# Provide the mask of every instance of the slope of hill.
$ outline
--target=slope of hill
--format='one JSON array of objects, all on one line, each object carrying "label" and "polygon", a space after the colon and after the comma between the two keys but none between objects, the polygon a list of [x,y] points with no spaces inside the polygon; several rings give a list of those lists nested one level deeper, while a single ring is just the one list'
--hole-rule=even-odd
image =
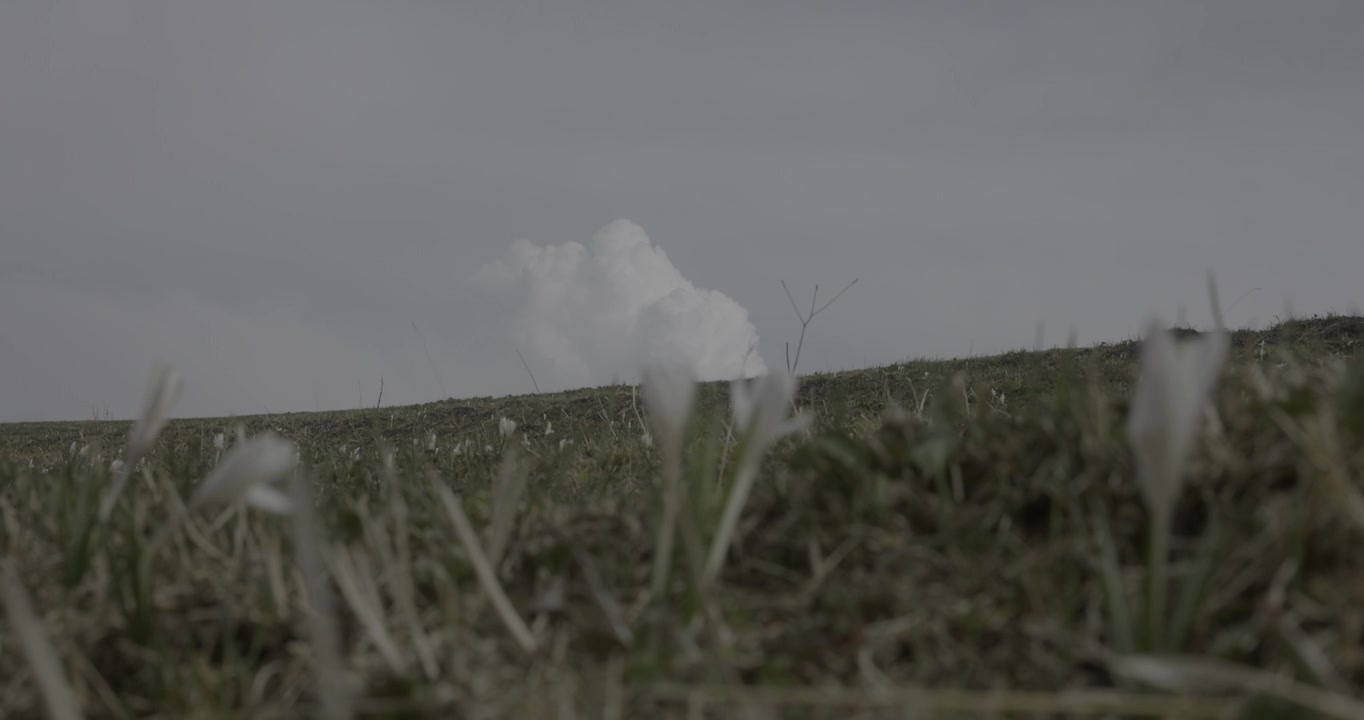
[{"label": "slope of hill", "polygon": [[[1171,523],[1169,552],[1152,554],[1153,528],[1136,483],[1124,423],[1140,356],[1137,342],[956,360],[926,360],[802,378],[796,405],[814,417],[809,433],[781,442],[762,466],[716,580],[698,570],[743,463],[742,428],[732,428],[727,384],[701,385],[682,463],[665,466],[648,428],[649,410],[633,388],[619,386],[535,396],[444,401],[413,407],[172,421],[106,523],[95,512],[130,424],[105,421],[0,425],[0,554],[31,596],[79,701],[90,716],[293,717],[313,706],[318,669],[290,522],[249,508],[188,511],[185,498],[233,445],[238,424],[248,436],[270,429],[299,444],[302,473],[313,483],[339,619],[342,656],[357,708],[378,717],[551,717],[570,708],[587,717],[731,716],[780,706],[813,718],[908,705],[947,712],[1138,713],[1192,717],[1288,707],[1355,713],[1364,666],[1364,317],[1325,317],[1236,332],[1213,412],[1195,448]],[[38,689],[7,625],[0,637],[0,717],[37,715]],[[670,580],[659,583],[657,555],[669,476],[681,482]],[[1186,678],[1193,698],[1146,692],[1152,652],[1199,664],[1155,666]]]}]

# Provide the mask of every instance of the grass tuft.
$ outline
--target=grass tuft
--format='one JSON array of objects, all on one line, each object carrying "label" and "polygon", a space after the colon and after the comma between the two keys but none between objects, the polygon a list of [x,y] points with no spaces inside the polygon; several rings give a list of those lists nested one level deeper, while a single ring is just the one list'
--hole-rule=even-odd
[{"label": "grass tuft", "polygon": [[[138,459],[118,467],[104,448],[126,448],[131,423],[97,421],[0,425],[0,561],[8,622],[0,627],[0,717],[612,717],[889,717],[908,710],[953,717],[1359,717],[1364,667],[1364,318],[1329,316],[1228,333],[1225,365],[1191,434],[1178,475],[1131,450],[1130,423],[1144,350],[1137,341],[808,375],[796,385],[660,384],[642,397],[630,386],[353,411],[168,421]],[[236,457],[269,431],[298,449],[253,470]],[[242,477],[206,512],[192,499],[203,478],[224,478],[234,466]],[[127,482],[102,521],[101,498],[115,476]],[[1180,446],[1146,415],[1153,445]],[[1142,472],[1161,472],[1165,486],[1142,485]]]}]

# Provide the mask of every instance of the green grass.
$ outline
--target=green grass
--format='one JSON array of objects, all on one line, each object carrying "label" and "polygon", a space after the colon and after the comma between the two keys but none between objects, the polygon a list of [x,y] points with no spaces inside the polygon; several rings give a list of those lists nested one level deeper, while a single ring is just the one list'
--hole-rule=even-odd
[{"label": "green grass", "polygon": [[[337,597],[344,662],[360,714],[369,717],[897,717],[908,706],[947,716],[1168,715],[1183,701],[1186,717],[1310,717],[1284,699],[1319,689],[1342,701],[1364,688],[1364,527],[1355,511],[1364,480],[1364,318],[1330,316],[1232,334],[1232,358],[1216,397],[1217,416],[1197,445],[1173,521],[1171,610],[1185,629],[1163,646],[1137,607],[1145,593],[1147,525],[1123,426],[1139,360],[1137,342],[946,361],[914,360],[886,367],[803,377],[796,405],[815,416],[810,435],[782,441],[764,464],[718,584],[701,588],[686,570],[723,502],[736,460],[726,384],[701,385],[683,467],[687,495],[675,569],[663,597],[648,597],[659,505],[657,452],[641,440],[647,409],[631,387],[339,412],[171,421],[104,527],[93,521],[96,504],[129,429],[129,422],[22,423],[0,426],[0,552],[26,587],[87,717],[300,717],[316,706],[314,666],[290,521],[240,507],[209,515],[187,515],[185,500],[215,462],[214,434],[272,429],[298,443],[315,494]],[[1184,699],[1140,685],[1120,656],[1152,648],[1268,674],[1228,690],[1197,679]],[[495,548],[497,582],[535,640],[528,653],[494,607],[444,502],[442,488],[459,498],[485,548]],[[0,718],[41,717],[39,690],[7,624],[0,628]],[[506,456],[497,420],[506,416],[520,424]],[[1290,691],[1274,692],[1268,676],[1295,679]],[[486,531],[500,502],[503,530]]]}]

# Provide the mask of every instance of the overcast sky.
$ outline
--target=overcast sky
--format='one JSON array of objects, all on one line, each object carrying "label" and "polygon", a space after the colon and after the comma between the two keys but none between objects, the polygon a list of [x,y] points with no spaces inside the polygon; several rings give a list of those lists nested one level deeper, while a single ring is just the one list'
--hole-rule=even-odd
[{"label": "overcast sky", "polygon": [[1030,347],[1038,320],[1058,345],[1073,326],[1082,343],[1135,337],[1151,311],[1173,321],[1182,302],[1195,325],[1208,323],[1203,274],[1215,270],[1232,325],[1267,324],[1290,303],[1297,314],[1357,308],[1364,297],[1364,8],[1360,0],[799,2],[316,0],[6,0],[0,4],[0,421],[133,416],[151,366],[173,363],[187,379],[177,411],[186,416],[335,409],[374,404],[382,376],[384,405],[531,391],[518,349],[546,391],[631,378],[640,362],[671,356],[709,377],[784,366],[783,346],[800,328],[779,282],[785,278],[801,300],[862,280],[809,327],[800,370],[829,370]]}]

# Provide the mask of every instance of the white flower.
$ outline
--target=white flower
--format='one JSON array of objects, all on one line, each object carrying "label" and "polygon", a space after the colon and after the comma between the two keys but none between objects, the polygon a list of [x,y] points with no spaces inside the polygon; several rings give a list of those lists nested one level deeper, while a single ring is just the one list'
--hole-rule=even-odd
[{"label": "white flower", "polygon": [[436,451],[437,437],[436,433],[432,432],[428,434],[427,446],[428,451]]},{"label": "white flower", "polygon": [[120,459],[116,459],[111,462],[110,468],[111,472],[116,474],[122,471],[124,466],[124,462]]},{"label": "white flower", "polygon": [[[653,366],[645,369],[644,374],[643,392],[652,429],[669,452],[680,451],[695,396],[695,382],[687,370],[677,366]],[[652,445],[652,437],[646,432],[646,445]]]},{"label": "white flower", "polygon": [[554,434],[552,427],[552,421],[547,421],[544,435],[547,437]]},{"label": "white flower", "polygon": [[731,385],[731,406],[736,426],[743,434],[754,433],[748,438],[760,448],[764,449],[784,436],[798,432],[805,428],[809,421],[809,416],[803,413],[788,417],[787,412],[791,407],[797,387],[797,378],[783,371],[775,371],[755,381],[750,382],[734,381]]},{"label": "white flower", "polygon": [[182,381],[178,372],[172,368],[159,368],[153,371],[145,399],[142,413],[132,426],[124,456],[123,472],[116,472],[111,486],[102,499],[99,514],[101,521],[106,520],[111,512],[127,481],[127,472],[132,470],[152,445],[169,418],[170,410],[182,388]]},{"label": "white flower", "polygon": [[654,444],[653,438],[649,431],[645,430],[641,435],[641,442],[643,446],[648,448],[652,448]]},{"label": "white flower", "polygon": [[1229,335],[1220,330],[1204,334],[1196,339],[1177,342],[1154,317],[1148,324],[1147,338],[1143,347],[1141,373],[1136,386],[1128,420],[1127,435],[1135,456],[1141,490],[1152,512],[1168,512],[1176,501],[1182,484],[1181,473],[1199,429],[1199,424],[1216,384],[1229,349]]},{"label": "white flower", "polygon": [[567,445],[571,445],[573,443],[573,439],[564,438],[559,441],[559,450],[562,451]]},{"label": "white flower", "polygon": [[500,434],[504,439],[510,436],[517,428],[517,423],[509,418],[503,417],[499,420],[499,430]]},{"label": "white flower", "polygon": [[465,441],[461,440],[453,447],[452,451],[452,455],[457,456],[462,453],[462,447]]},{"label": "white flower", "polygon": [[215,449],[221,452],[225,446],[225,438],[224,433],[219,432],[214,435],[213,444]]},{"label": "white flower", "polygon": [[272,432],[266,431],[243,442],[237,443],[199,485],[190,500],[189,508],[193,510],[209,506],[231,504],[242,500],[259,509],[282,514],[290,512],[292,504],[287,494],[269,485],[285,477],[296,465],[296,446]]}]

